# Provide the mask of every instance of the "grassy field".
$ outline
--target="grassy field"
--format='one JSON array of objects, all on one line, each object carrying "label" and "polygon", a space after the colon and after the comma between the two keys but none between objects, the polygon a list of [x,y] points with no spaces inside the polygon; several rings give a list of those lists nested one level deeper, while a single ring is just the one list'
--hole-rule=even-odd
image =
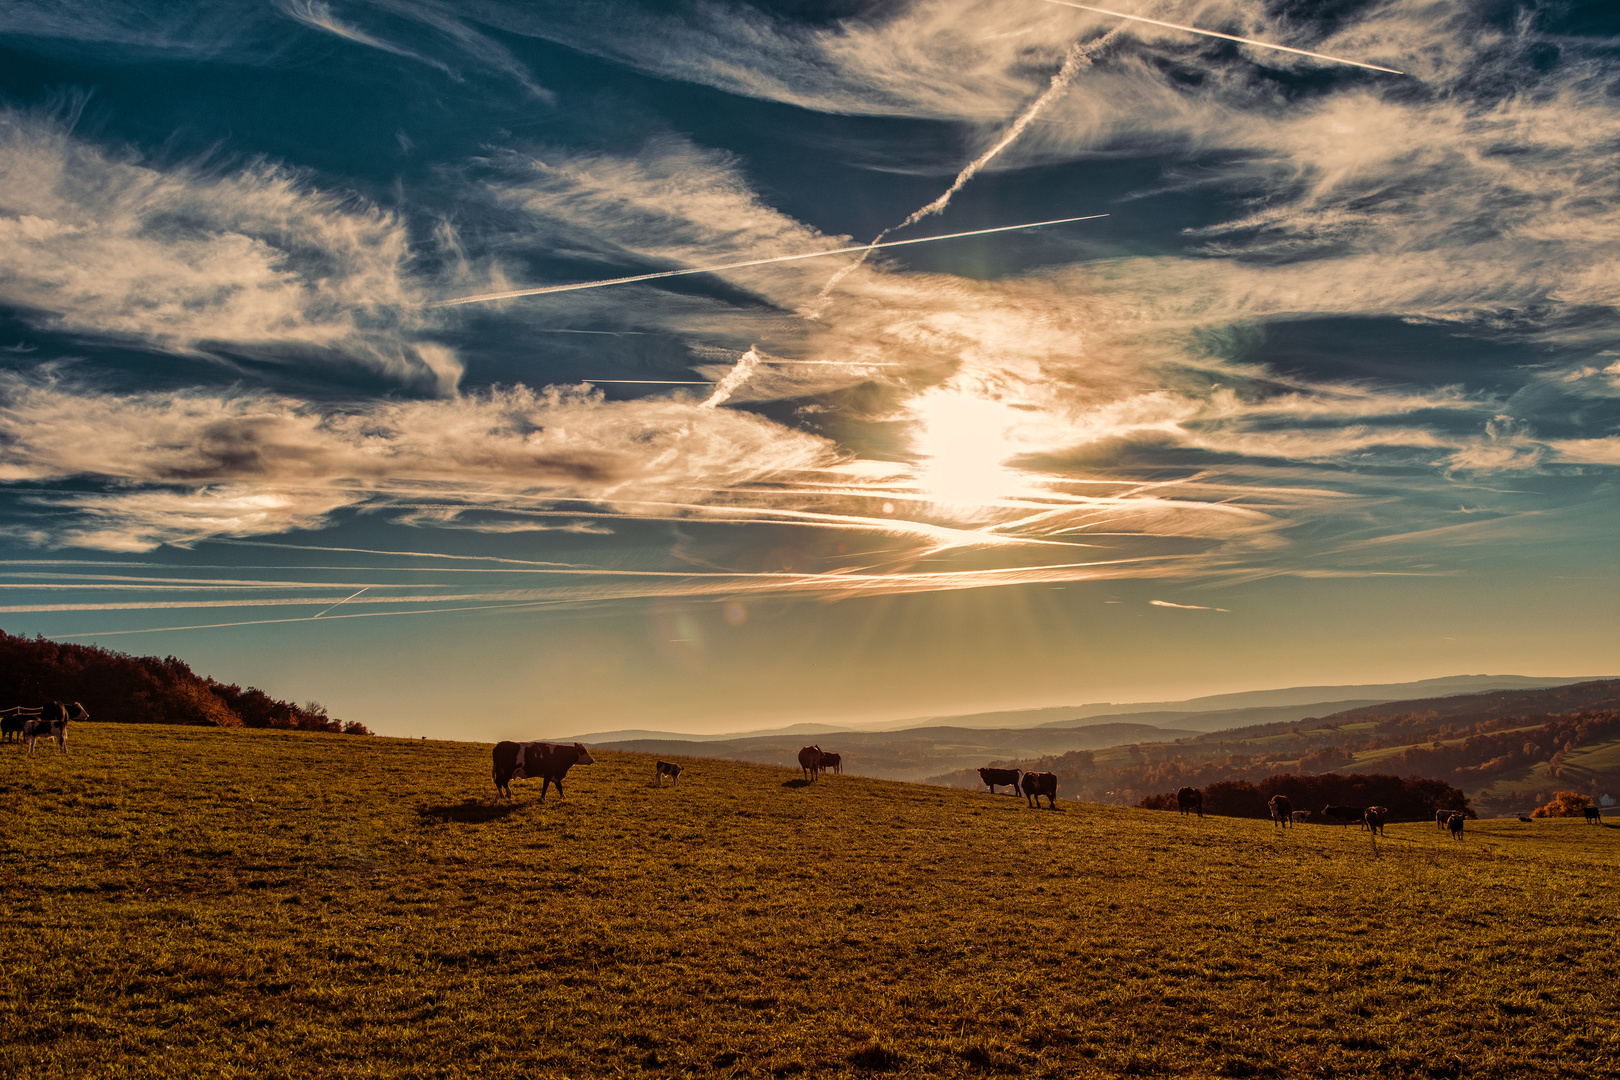
[{"label": "grassy field", "polygon": [[1616,868],[1620,831],[1572,821],[1474,822],[1460,844],[1426,824],[1394,825],[1378,846],[1363,832],[1061,803],[1057,812],[1028,810],[1021,799],[833,775],[807,787],[785,770],[698,760],[677,789],[651,787],[649,758],[607,754],[570,774],[567,800],[539,802],[534,781],[519,782],[513,804],[493,802],[487,746],[277,732],[76,724],[69,757],[0,753],[0,801],[5,823],[0,875],[0,1074],[11,1076],[394,1076],[847,1075],[1620,1077]]}]

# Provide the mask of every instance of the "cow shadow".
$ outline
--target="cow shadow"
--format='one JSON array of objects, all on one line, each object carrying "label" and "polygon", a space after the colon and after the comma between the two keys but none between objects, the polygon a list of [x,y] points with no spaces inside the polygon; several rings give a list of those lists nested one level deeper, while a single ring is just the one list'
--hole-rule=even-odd
[{"label": "cow shadow", "polygon": [[518,807],[516,803],[488,803],[476,800],[467,800],[457,804],[418,807],[418,816],[424,824],[442,824],[450,822],[469,824],[481,824],[502,819],[516,811]]},{"label": "cow shadow", "polygon": [[809,782],[801,777],[782,782],[781,787],[789,789],[801,789],[809,786]]}]

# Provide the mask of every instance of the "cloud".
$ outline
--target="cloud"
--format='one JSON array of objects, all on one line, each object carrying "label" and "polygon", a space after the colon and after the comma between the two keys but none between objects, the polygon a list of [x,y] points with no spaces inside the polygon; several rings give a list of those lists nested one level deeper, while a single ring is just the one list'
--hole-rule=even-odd
[{"label": "cloud", "polygon": [[1153,599],[1149,604],[1157,607],[1184,610],[1191,610],[1225,612],[1230,612],[1225,608],[1182,604]]},{"label": "cloud", "polygon": [[230,173],[211,173],[189,166],[156,167],[80,140],[55,119],[0,109],[0,300],[37,326],[78,335],[131,342],[154,350],[186,354],[234,353],[284,363],[361,365],[406,385],[453,393],[463,370],[454,350],[433,339],[421,285],[412,275],[412,242],[400,217],[360,201],[322,192],[288,170],[261,163]]}]

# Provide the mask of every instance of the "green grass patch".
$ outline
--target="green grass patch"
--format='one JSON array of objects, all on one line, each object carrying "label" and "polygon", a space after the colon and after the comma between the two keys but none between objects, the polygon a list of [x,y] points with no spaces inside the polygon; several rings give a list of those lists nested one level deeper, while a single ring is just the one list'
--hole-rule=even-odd
[{"label": "green grass patch", "polygon": [[1026,810],[1023,799],[841,776],[803,785],[787,770],[694,759],[678,787],[653,788],[650,757],[608,753],[569,774],[567,800],[538,802],[536,782],[519,782],[514,803],[493,800],[488,746],[261,731],[82,724],[74,727],[71,755],[0,758],[0,804],[6,824],[0,882],[0,1072],[10,1076],[988,1076],[1615,1076],[1620,1070],[1614,895],[1618,831],[1573,821],[1473,821],[1459,844],[1427,824],[1393,825],[1378,847],[1364,832],[1064,803],[1055,812]]}]

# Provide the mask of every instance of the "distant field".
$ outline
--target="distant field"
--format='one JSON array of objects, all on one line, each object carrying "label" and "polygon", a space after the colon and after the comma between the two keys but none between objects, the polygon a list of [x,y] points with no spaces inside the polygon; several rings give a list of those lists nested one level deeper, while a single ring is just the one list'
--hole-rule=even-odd
[{"label": "distant field", "polygon": [[278,732],[76,724],[69,757],[0,752],[0,806],[7,824],[0,873],[0,1071],[8,1076],[490,1077],[855,1075],[1620,1077],[1620,1019],[1615,1016],[1620,830],[1572,821],[1474,821],[1460,844],[1423,822],[1393,826],[1380,844],[1361,832],[1065,803],[1055,812],[1026,810],[1022,799],[834,775],[805,788],[786,770],[696,759],[678,788],[651,788],[649,757],[607,753],[569,775],[567,801],[538,803],[536,783],[519,781],[514,804],[493,802],[487,746]]}]

